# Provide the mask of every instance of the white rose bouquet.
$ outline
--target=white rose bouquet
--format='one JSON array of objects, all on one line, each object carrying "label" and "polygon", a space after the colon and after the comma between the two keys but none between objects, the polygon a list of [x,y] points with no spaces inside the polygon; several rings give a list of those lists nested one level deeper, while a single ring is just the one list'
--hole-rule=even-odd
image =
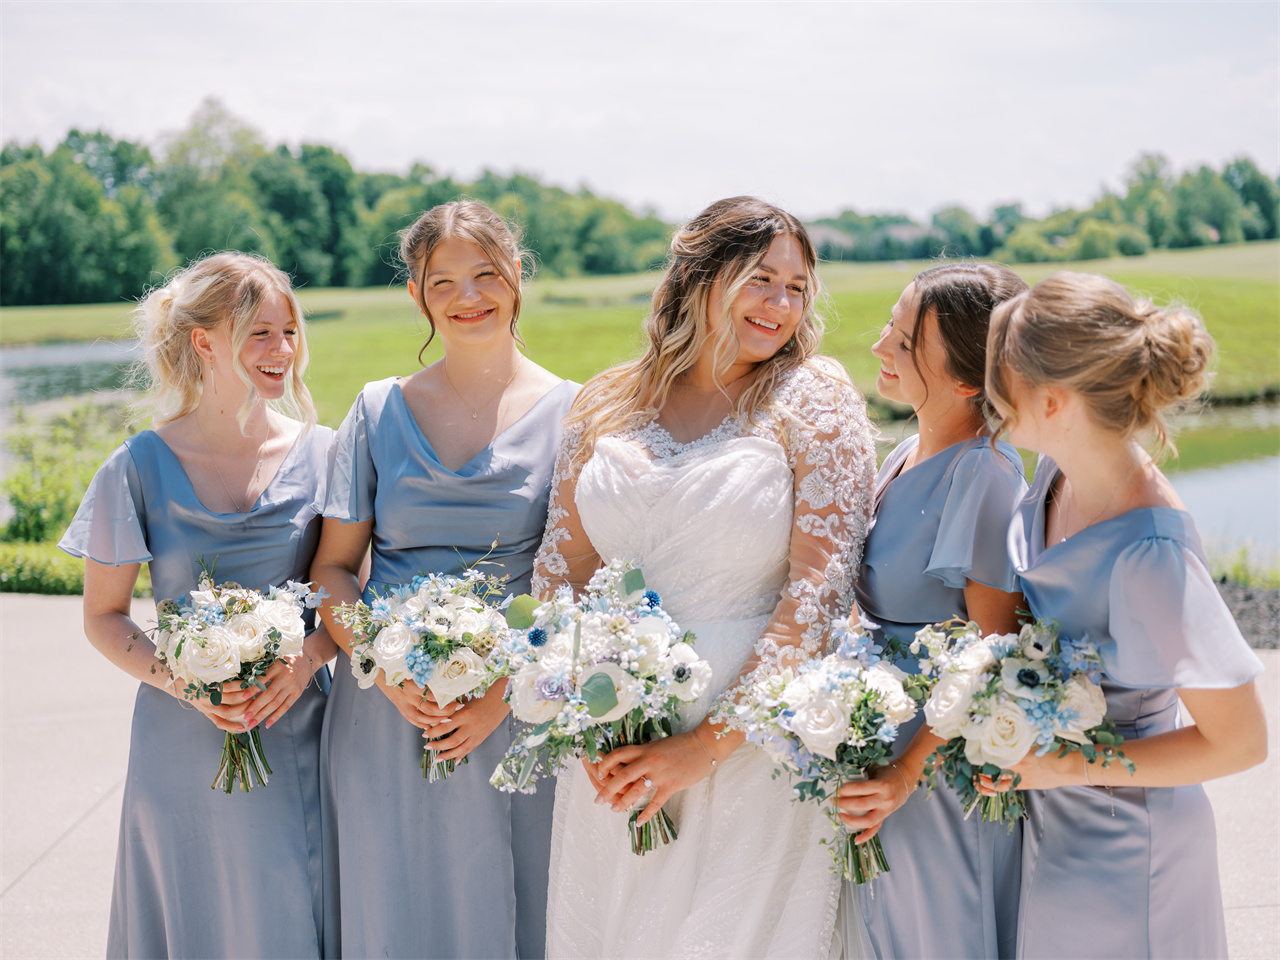
[{"label": "white rose bouquet", "polygon": [[[581,599],[575,602],[570,588],[563,586],[553,599],[544,603],[528,596],[517,597],[506,611],[511,633],[495,655],[495,665],[509,680],[507,695],[515,718],[535,726],[526,736],[517,737],[489,782],[502,791],[532,792],[537,774],[551,772],[572,757],[586,756],[590,761],[621,746],[641,744],[669,736],[681,702],[696,700],[709,686],[712,668],[693,651],[693,634],[683,632],[661,608],[659,594],[647,588],[641,571],[616,561],[596,572]],[[629,822],[632,852],[642,854],[677,839],[676,827],[665,810],[640,827],[636,821],[648,798],[633,807]]]},{"label": "white rose bouquet", "polygon": [[[868,770],[890,763],[891,748],[901,725],[912,719],[927,694],[928,678],[909,675],[879,656],[864,628],[841,619],[833,625],[833,638],[838,644],[838,652],[791,669],[761,676],[748,685],[729,723],[770,754],[776,766],[775,777],[784,772],[794,781],[796,800],[824,802],[835,797],[841,783],[865,779]],[[829,843],[834,863],[832,870],[860,885],[890,869],[878,836],[863,845],[855,844],[832,802],[825,810],[837,830],[837,838]]]},{"label": "white rose bouquet", "polygon": [[[976,782],[981,773],[997,780],[1035,749],[1038,755],[1057,749],[1059,757],[1080,750],[1087,762],[1121,763],[1132,772],[1133,764],[1117,748],[1124,742],[1105,715],[1106,702],[1099,684],[1102,662],[1094,645],[1060,636],[1055,623],[1040,621],[1024,625],[1018,634],[980,636],[975,623],[962,624],[945,633],[934,626],[920,630],[910,648],[916,654],[924,647],[929,656],[920,662],[922,671],[937,678],[924,710],[931,731],[948,741],[928,760],[924,775],[935,784],[939,774],[958,792],[967,814],[980,805],[983,820],[1004,822],[1010,830],[1025,813],[1024,797],[1015,788],[992,797],[979,794]],[[1020,781],[1014,774],[1013,787]]]},{"label": "white rose bouquet", "polygon": [[[157,627],[152,633],[157,659],[174,678],[186,684],[182,695],[189,700],[204,696],[215,706],[221,703],[225,683],[236,683],[241,691],[251,687],[266,690],[261,679],[279,659],[298,656],[303,652],[305,608],[316,608],[326,595],[323,589],[313,590],[311,584],[288,581],[283,589],[271,585],[264,593],[230,582],[215,585],[211,573],[203,567],[198,588],[178,600],[166,599],[157,603]],[[257,727],[247,733],[226,733],[219,768],[211,786],[231,793],[237,782],[246,793],[254,783],[265,785],[271,772],[263,751]]]},{"label": "white rose bouquet", "polygon": [[[368,604],[362,601],[339,606],[338,617],[352,632],[351,669],[361,688],[372,687],[381,669],[387,684],[400,685],[409,679],[428,691],[439,706],[480,695],[497,679],[487,659],[507,630],[501,604],[492,603],[504,594],[506,580],[469,568],[459,576],[433,574],[415,577],[409,584],[395,587]],[[421,761],[422,776],[431,783],[448,776],[455,768],[454,760],[437,761],[432,739],[427,741]]]}]

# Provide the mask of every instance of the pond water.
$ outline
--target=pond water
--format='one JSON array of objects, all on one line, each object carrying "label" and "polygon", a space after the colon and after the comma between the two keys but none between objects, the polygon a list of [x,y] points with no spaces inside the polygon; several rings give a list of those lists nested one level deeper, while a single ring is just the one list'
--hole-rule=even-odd
[{"label": "pond water", "polygon": [[[1231,408],[1218,408],[1178,418],[1173,424],[1181,458],[1164,464],[1167,473],[1197,524],[1209,553],[1225,557],[1247,550],[1252,559],[1267,566],[1280,562],[1280,404],[1273,403]],[[13,407],[119,388],[126,383],[129,367],[141,353],[137,342],[102,342],[0,349],[0,423],[11,424]],[[910,423],[886,423],[881,428],[889,443],[914,429]]]}]

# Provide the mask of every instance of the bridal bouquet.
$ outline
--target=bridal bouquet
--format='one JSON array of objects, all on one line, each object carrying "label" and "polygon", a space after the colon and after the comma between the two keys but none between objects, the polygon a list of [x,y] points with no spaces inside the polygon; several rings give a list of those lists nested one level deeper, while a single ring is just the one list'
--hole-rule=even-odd
[{"label": "bridal bouquet", "polygon": [[[496,670],[509,678],[507,695],[515,718],[535,726],[525,736],[517,737],[489,782],[502,791],[532,792],[535,776],[552,771],[572,757],[586,756],[591,761],[621,746],[641,744],[669,736],[681,701],[693,701],[708,690],[712,668],[694,652],[692,633],[683,633],[661,607],[658,593],[647,589],[642,571],[616,561],[595,572],[581,599],[575,602],[570,587],[562,587],[553,599],[541,603],[528,595],[516,598],[506,612],[512,631],[494,656]],[[629,821],[632,852],[642,854],[676,839],[676,827],[664,810],[641,827],[636,821],[647,801],[642,800],[632,811]]]},{"label": "bridal bouquet", "polygon": [[[1059,757],[1078,750],[1090,764],[1100,759],[1104,767],[1118,761],[1132,773],[1135,766],[1117,748],[1124,742],[1105,715],[1106,703],[1100,686],[1101,660],[1094,645],[1059,636],[1055,623],[1040,621],[1025,625],[1018,634],[980,636],[974,623],[960,625],[945,633],[932,626],[919,631],[911,651],[928,650],[921,669],[936,676],[936,683],[925,707],[925,718],[936,735],[948,740],[928,761],[924,774],[935,783],[939,773],[958,794],[967,814],[980,805],[983,820],[1005,822],[1010,830],[1025,813],[1024,797],[1015,788],[993,796],[981,796],[975,784],[980,773],[998,779],[1035,749],[1038,756],[1057,749]],[[1021,779],[1014,774],[1013,788]]]},{"label": "bridal bouquet", "polygon": [[[305,630],[304,609],[318,606],[326,592],[311,590],[311,585],[289,581],[283,589],[272,586],[264,592],[246,589],[234,582],[215,584],[209,571],[203,570],[197,589],[178,600],[166,599],[157,604],[157,625],[153,636],[157,660],[177,679],[185,683],[183,695],[188,700],[205,697],[215,706],[221,704],[225,685],[235,682],[242,691],[251,687],[266,690],[261,679],[278,660],[302,654]],[[219,767],[211,787],[220,785],[229,795],[237,782],[246,793],[254,781],[263,786],[272,772],[263,752],[258,728],[247,732],[226,734]]]},{"label": "bridal bouquet", "polygon": [[[795,783],[796,799],[822,802],[835,797],[841,783],[866,779],[868,770],[890,763],[891,748],[900,726],[913,718],[927,693],[928,678],[909,675],[879,657],[865,628],[837,620],[833,637],[839,640],[838,652],[791,669],[760,675],[748,684],[736,707],[732,725],[745,732],[749,741],[760,744],[776,763],[775,777],[784,771]],[[833,802],[825,810],[837,830],[837,839],[830,844],[835,871],[859,885],[890,869],[878,836],[860,846],[843,826]]]},{"label": "bridal bouquet", "polygon": [[[398,685],[409,679],[428,691],[439,706],[483,693],[497,679],[486,660],[508,629],[501,608],[490,601],[504,594],[505,581],[472,568],[458,576],[434,574],[416,577],[408,584],[395,587],[368,604],[362,601],[339,606],[338,619],[352,631],[351,669],[361,689],[373,686],[381,669],[387,684]],[[431,783],[446,777],[455,770],[455,760],[437,760],[432,740],[428,740],[421,761],[422,776]]]}]

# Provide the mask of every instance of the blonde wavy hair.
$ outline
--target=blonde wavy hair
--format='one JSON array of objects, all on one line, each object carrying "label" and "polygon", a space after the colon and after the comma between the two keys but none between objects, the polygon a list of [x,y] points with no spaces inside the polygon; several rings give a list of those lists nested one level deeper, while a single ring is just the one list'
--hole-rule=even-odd
[{"label": "blonde wavy hair", "polygon": [[[803,298],[803,316],[794,334],[773,357],[758,364],[749,375],[750,382],[734,403],[733,414],[751,423],[770,406],[774,392],[782,377],[818,352],[825,324],[814,308],[821,290],[816,271],[817,255],[805,228],[793,215],[754,197],[739,196],[715,202],[674,234],[665,274],[652,295],[652,309],[641,325],[648,342],[642,356],[598,374],[585,384],[565,421],[565,431],[581,429],[581,439],[572,455],[575,470],[588,460],[598,438],[644,425],[659,413],[677,379],[693,369],[704,350],[711,349],[717,378],[730,369],[740,347],[729,313],[734,300],[760,264],[775,237],[792,235],[800,245],[807,278]],[[719,280],[724,313],[713,334],[708,314],[711,288]]]},{"label": "blonde wavy hair", "polygon": [[1215,346],[1200,317],[1190,308],[1176,304],[1163,307],[1134,295],[1106,276],[1060,271],[998,306],[993,313],[988,334],[986,369],[987,392],[997,410],[997,435],[1007,432],[1017,422],[1012,376],[1031,388],[1049,385],[1064,387],[1082,396],[1095,423],[1126,437],[1153,433],[1158,453],[1174,451],[1165,417],[1170,411],[1197,400],[1207,388],[1212,376],[1209,366]]},{"label": "blonde wavy hair", "polygon": [[414,223],[400,232],[400,259],[416,287],[416,300],[430,327],[430,332],[419,353],[419,361],[436,334],[436,320],[431,317],[426,305],[426,272],[431,255],[442,242],[453,238],[469,242],[480,248],[513,294],[514,304],[511,326],[512,336],[523,346],[517,326],[522,304],[522,284],[532,277],[532,256],[520,246],[518,232],[489,207],[479,201],[463,199],[440,204],[422,213]]},{"label": "blonde wavy hair", "polygon": [[144,296],[133,313],[133,330],[145,348],[133,381],[145,384],[146,392],[134,407],[138,419],[149,417],[156,428],[185,416],[198,406],[203,390],[203,364],[191,338],[196,327],[211,331],[229,323],[233,370],[249,390],[244,403],[236,415],[241,431],[259,396],[239,356],[264,305],[274,293],[283,296],[296,325],[295,353],[283,398],[271,406],[303,422],[306,430],[316,422],[315,406],[303,379],[309,360],[304,315],[288,276],[262,257],[230,251],[217,253],[199,259]]}]

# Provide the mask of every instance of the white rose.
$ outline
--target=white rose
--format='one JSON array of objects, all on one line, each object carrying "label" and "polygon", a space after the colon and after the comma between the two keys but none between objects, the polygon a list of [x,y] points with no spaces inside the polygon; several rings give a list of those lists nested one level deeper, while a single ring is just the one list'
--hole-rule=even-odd
[{"label": "white rose", "polygon": [[880,694],[879,708],[890,721],[899,726],[913,718],[917,711],[916,702],[904,691],[903,682],[908,675],[899,668],[882,660],[865,672],[865,678],[867,686]]},{"label": "white rose", "polygon": [[276,629],[280,635],[279,656],[296,656],[302,653],[305,631],[301,607],[297,604],[284,599],[261,603],[255,611],[268,627]]},{"label": "white rose", "polygon": [[516,718],[530,724],[539,724],[552,720],[563,708],[565,700],[546,700],[541,697],[537,688],[537,682],[544,673],[537,664],[530,664],[522,669],[509,680],[510,704]]},{"label": "white rose", "polygon": [[407,655],[414,645],[414,635],[403,623],[392,623],[382,629],[374,639],[370,652],[374,661],[384,671],[388,685],[396,685],[412,677],[406,663]]},{"label": "white rose", "polygon": [[669,655],[673,665],[673,686],[676,697],[683,701],[694,701],[703,695],[709,687],[713,672],[709,663],[699,658],[694,649],[686,643],[678,642],[670,647]]},{"label": "white rose", "polygon": [[849,713],[839,699],[827,693],[818,693],[796,706],[789,727],[812,753],[834,760],[837,748],[845,739],[849,726]]},{"label": "white rose", "polygon": [[453,652],[448,660],[441,664],[437,664],[427,685],[437,703],[443,706],[482,685],[488,676],[488,670],[483,659],[468,647],[460,647]]},{"label": "white rose", "polygon": [[1107,705],[1102,689],[1084,676],[1075,675],[1062,687],[1062,698],[1059,708],[1060,712],[1075,711],[1078,718],[1067,726],[1059,725],[1054,734],[1064,739],[1079,743],[1088,741],[1083,732],[1100,724],[1105,717]]},{"label": "white rose", "polygon": [[253,611],[228,617],[221,626],[234,637],[240,648],[240,659],[242,663],[254,661],[262,657],[265,645],[268,641],[268,624]]},{"label": "white rose", "polygon": [[210,683],[219,682],[236,676],[240,670],[240,647],[236,636],[219,625],[214,625],[197,634],[189,635],[183,644],[179,661],[183,676],[189,680]]},{"label": "white rose", "polygon": [[996,661],[989,642],[990,638],[974,639],[960,651],[952,656],[952,662],[954,668],[968,672],[980,673],[995,665]]},{"label": "white rose", "polygon": [[950,739],[960,735],[975,693],[979,685],[978,674],[969,672],[946,673],[935,686],[924,707],[926,720],[935,735],[944,739]]},{"label": "white rose", "polygon": [[1005,769],[1011,768],[1024,758],[1034,744],[1035,732],[1021,707],[1014,702],[1000,701],[993,705],[990,715],[973,718],[966,727],[965,734],[967,738],[965,749],[967,759],[974,765],[990,763]]},{"label": "white rose", "polygon": [[642,692],[641,685],[637,680],[616,664],[611,662],[604,662],[592,666],[583,671],[583,682],[598,674],[603,674],[612,681],[617,699],[616,706],[601,716],[593,718],[594,722],[601,725],[609,723],[624,716],[639,705]]},{"label": "white rose", "polygon": [[794,706],[807,700],[814,695],[819,679],[817,672],[812,670],[796,676],[783,688],[780,700],[790,705]]},{"label": "white rose", "polygon": [[427,606],[427,597],[420,591],[410,596],[393,609],[393,615],[407,619],[422,612]]}]

